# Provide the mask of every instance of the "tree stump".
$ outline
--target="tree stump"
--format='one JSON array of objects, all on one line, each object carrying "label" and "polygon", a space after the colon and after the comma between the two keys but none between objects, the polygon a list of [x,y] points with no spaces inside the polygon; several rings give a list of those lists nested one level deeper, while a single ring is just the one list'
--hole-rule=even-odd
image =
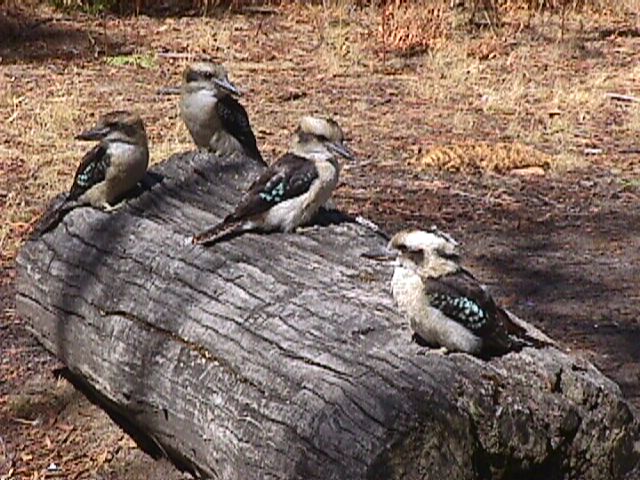
[{"label": "tree stump", "polygon": [[409,328],[394,308],[389,286],[392,266],[362,259],[361,254],[384,243],[380,236],[353,222],[333,223],[296,234],[248,234],[205,248],[186,243],[191,234],[227,215],[258,170],[238,160],[224,160],[202,154],[182,154],[154,168],[144,189],[123,208],[109,214],[88,207],[72,210],[54,230],[27,242],[18,257],[17,309],[39,341],[66,364],[72,377],[151,453],[167,456],[179,467],[203,478],[238,479],[527,479],[531,478],[620,479],[639,462],[640,428],[618,387],[590,364],[554,348],[531,349],[486,361],[463,354],[437,355],[411,341]]}]

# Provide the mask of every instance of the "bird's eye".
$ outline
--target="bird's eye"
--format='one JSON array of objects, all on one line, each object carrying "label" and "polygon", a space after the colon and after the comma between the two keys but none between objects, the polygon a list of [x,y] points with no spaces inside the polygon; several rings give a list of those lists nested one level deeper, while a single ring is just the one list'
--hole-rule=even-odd
[{"label": "bird's eye", "polygon": [[324,142],[328,142],[329,140],[327,136],[323,135],[319,135],[318,137],[320,141]]}]

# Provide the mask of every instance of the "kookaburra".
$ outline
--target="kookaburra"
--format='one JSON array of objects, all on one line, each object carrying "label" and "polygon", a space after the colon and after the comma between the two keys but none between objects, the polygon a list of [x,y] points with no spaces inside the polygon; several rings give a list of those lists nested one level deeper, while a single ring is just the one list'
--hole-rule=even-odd
[{"label": "kookaburra", "polygon": [[205,62],[200,62],[191,65],[186,68],[183,75],[183,83],[181,87],[180,114],[195,143],[198,147],[208,149],[220,156],[231,155],[235,152],[239,152],[260,163],[266,165],[257,147],[256,139],[252,131],[247,113],[243,107],[232,95],[240,96],[241,92],[229,81],[226,69],[221,65]]},{"label": "kookaburra", "polygon": [[212,243],[226,236],[250,230],[290,232],[310,221],[320,208],[330,197],[338,182],[340,168],[337,157],[353,159],[353,154],[343,143],[345,134],[333,119],[305,116],[301,120],[298,128],[293,137],[290,151],[265,170],[251,186],[234,211],[220,223],[192,237],[193,244],[203,244]]},{"label": "kookaburra", "polygon": [[472,274],[459,265],[458,243],[447,235],[436,231],[413,230],[400,232],[392,237],[388,247],[398,252],[392,282],[393,296],[400,310],[408,319],[411,327],[418,336],[429,344],[442,347],[447,351],[457,351],[477,355],[499,355],[531,345],[539,346],[542,342],[528,336],[523,328],[515,324],[504,310],[498,306],[491,296]]},{"label": "kookaburra", "polygon": [[109,211],[114,209],[114,203],[119,200],[128,192],[133,189],[146,173],[149,159],[147,136],[142,120],[138,114],[125,111],[114,111],[106,114],[100,118],[96,126],[78,135],[76,139],[88,141],[100,141],[97,145],[84,155],[78,167],[70,190],[63,202],[45,216],[37,230],[42,233],[54,227],[68,211],[79,206],[88,205]]}]

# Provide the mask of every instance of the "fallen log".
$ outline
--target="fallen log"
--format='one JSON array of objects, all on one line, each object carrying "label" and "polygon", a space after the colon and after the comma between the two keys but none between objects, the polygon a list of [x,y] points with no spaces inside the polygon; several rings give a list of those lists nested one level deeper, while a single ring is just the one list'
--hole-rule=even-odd
[{"label": "fallen log", "polygon": [[384,240],[377,234],[355,223],[327,221],[328,225],[295,234],[246,234],[206,249],[187,244],[188,236],[227,215],[258,167],[196,154],[177,155],[154,169],[153,178],[126,206],[110,214],[84,207],[69,212],[57,228],[26,243],[18,258],[17,309],[39,341],[66,364],[71,380],[88,393],[150,453],[169,457],[177,466],[203,478],[240,479],[512,479],[545,478],[582,479],[623,478],[639,461],[640,428],[617,386],[586,361],[565,354],[557,348],[531,349],[484,361],[462,354],[437,355],[412,342],[408,327],[395,310],[389,290],[390,266],[362,259],[362,253],[379,247]]}]

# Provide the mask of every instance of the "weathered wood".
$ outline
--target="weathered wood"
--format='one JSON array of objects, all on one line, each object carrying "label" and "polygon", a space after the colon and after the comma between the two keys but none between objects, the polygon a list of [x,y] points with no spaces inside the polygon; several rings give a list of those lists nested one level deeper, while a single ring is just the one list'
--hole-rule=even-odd
[{"label": "weathered wood", "polygon": [[185,244],[190,234],[227,214],[256,170],[242,164],[188,154],[174,157],[155,169],[161,180],[111,215],[87,207],[71,211],[56,229],[26,244],[18,257],[17,307],[43,345],[64,361],[77,381],[89,387],[115,419],[183,467],[205,477],[228,479],[463,479],[552,478],[585,479],[620,478],[638,462],[639,426],[616,386],[591,365],[552,348],[528,349],[486,362],[463,354],[431,355],[410,340],[410,332],[393,307],[389,290],[390,266],[364,260],[359,254],[382,244],[378,236],[353,222],[331,225],[297,234],[245,235],[206,249]]}]

